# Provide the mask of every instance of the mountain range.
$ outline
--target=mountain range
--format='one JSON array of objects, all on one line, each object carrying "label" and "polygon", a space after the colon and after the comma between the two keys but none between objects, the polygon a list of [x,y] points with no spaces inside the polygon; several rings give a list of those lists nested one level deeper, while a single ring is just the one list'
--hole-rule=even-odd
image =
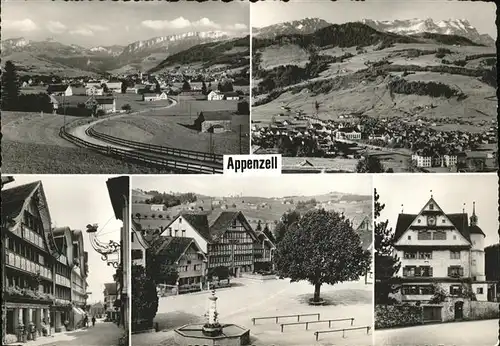
[{"label": "mountain range", "polygon": [[220,31],[208,31],[206,32],[189,32],[173,35],[156,37],[146,40],[137,41],[125,46],[116,45],[87,48],[75,45],[68,45],[49,39],[42,41],[31,41],[24,38],[7,39],[1,42],[1,56],[3,61],[10,60],[15,61],[21,52],[24,59],[27,53],[35,59],[41,59],[69,66],[69,67],[102,72],[118,69],[131,70],[147,70],[155,66],[169,56],[203,43],[222,41],[231,38],[230,34]]},{"label": "mountain range", "polygon": [[[427,32],[436,34],[461,36],[470,40],[475,43],[488,46],[495,46],[495,40],[487,34],[481,34],[466,19],[454,19],[438,21],[437,22],[429,18],[427,19],[414,19],[387,21],[379,21],[368,19],[362,19],[360,22],[378,31],[391,33],[408,36],[420,35]],[[322,19],[316,18],[304,18],[306,19],[275,24],[260,28],[252,28],[252,33],[256,38],[265,39],[279,36],[300,34],[305,35],[312,33],[333,25]]]}]

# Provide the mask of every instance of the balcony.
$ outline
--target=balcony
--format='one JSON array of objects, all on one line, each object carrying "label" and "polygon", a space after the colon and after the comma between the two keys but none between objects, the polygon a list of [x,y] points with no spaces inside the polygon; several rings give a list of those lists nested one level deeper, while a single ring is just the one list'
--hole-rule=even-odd
[{"label": "balcony", "polygon": [[52,273],[51,269],[37,263],[31,261],[15,253],[10,250],[6,250],[6,265],[35,274],[39,273],[41,277],[49,280],[53,280]]}]

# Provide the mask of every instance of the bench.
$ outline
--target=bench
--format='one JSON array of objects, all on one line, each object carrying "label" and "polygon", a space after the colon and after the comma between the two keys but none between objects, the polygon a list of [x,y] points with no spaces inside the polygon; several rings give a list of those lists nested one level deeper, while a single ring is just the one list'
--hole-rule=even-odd
[{"label": "bench", "polygon": [[305,330],[309,330],[308,329],[309,324],[314,323],[324,323],[328,322],[329,326],[329,328],[331,328],[331,324],[332,322],[343,321],[351,321],[351,326],[353,325],[354,319],[355,318],[343,318],[339,319],[330,319],[313,321],[293,322],[287,323],[283,323],[279,326],[281,326],[281,332],[283,332],[284,326],[291,325],[298,325],[305,324]]},{"label": "bench", "polygon": [[283,315],[264,317],[256,317],[251,319],[253,323],[254,326],[256,321],[256,320],[273,319],[275,319],[275,323],[278,323],[280,318],[288,318],[297,317],[297,322],[301,321],[300,320],[300,317],[313,316],[317,316],[317,319],[320,320],[320,313],[309,313],[307,314],[303,314],[287,315]]},{"label": "bench", "polygon": [[356,327],[340,329],[330,330],[323,330],[314,332],[315,337],[317,342],[319,338],[319,334],[326,333],[342,332],[343,333],[342,337],[345,338],[345,331],[358,330],[362,329],[366,329],[368,335],[371,328],[370,326],[364,326],[360,327]]}]

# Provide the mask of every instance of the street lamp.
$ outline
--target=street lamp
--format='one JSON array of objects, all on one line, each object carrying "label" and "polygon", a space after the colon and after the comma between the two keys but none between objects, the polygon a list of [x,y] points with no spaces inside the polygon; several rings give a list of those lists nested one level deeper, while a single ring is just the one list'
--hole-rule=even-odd
[{"label": "street lamp", "polygon": [[91,245],[95,251],[101,254],[101,259],[106,262],[108,266],[112,266],[117,269],[121,261],[119,257],[121,245],[115,241],[111,240],[107,243],[100,241],[97,237],[97,232],[98,224],[89,225],[86,226],[87,230],[86,230],[89,235]]}]

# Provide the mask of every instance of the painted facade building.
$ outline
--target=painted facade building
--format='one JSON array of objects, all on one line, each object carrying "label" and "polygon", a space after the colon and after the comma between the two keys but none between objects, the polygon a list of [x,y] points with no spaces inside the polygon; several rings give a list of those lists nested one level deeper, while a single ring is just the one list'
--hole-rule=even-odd
[{"label": "painted facade building", "polygon": [[4,263],[3,284],[6,312],[2,327],[7,334],[15,334],[20,342],[33,339],[39,336],[46,336],[52,333],[77,328],[86,303],[87,256],[84,250],[80,232],[68,228],[52,229],[49,210],[41,181],[2,190],[2,226],[3,256],[2,263]]},{"label": "painted facade building", "polygon": [[463,292],[469,290],[473,292],[478,301],[488,301],[488,290],[491,285],[485,278],[485,261],[484,242],[485,234],[478,225],[478,217],[475,212],[475,203],[470,218],[466,212],[450,214],[444,212],[432,196],[418,214],[399,214],[395,234],[395,243],[394,247],[401,263],[401,267],[397,275],[401,280],[401,289],[398,295],[403,302],[428,302],[433,296],[436,285],[442,289],[451,297],[458,297]]}]

